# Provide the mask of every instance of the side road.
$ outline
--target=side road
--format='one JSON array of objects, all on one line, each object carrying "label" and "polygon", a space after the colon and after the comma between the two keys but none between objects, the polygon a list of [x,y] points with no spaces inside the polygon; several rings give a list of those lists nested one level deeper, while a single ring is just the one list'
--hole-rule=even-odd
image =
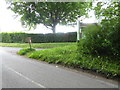
[{"label": "side road", "polygon": [[[15,47],[0,47],[0,49],[1,49],[8,52],[15,53],[21,49],[23,48]],[[40,49],[35,49],[38,50],[44,50],[42,48]]]},{"label": "side road", "polygon": [[2,57],[2,87],[5,88],[118,88],[118,86],[117,82],[114,82],[103,79],[97,78],[96,77],[92,75],[88,75],[82,72],[79,72],[74,70],[70,70],[62,67],[58,67],[54,65],[49,64],[39,61],[23,57],[16,54],[14,53],[17,51],[22,48],[8,48],[10,47],[5,48],[1,47],[0,50],[0,54]]}]

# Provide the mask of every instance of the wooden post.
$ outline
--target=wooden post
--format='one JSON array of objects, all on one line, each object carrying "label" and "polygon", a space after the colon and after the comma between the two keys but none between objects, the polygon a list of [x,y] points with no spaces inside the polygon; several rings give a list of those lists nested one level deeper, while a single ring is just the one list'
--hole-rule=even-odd
[{"label": "wooden post", "polygon": [[31,49],[31,45],[32,41],[31,42],[31,37],[28,37],[28,41],[30,49]]}]

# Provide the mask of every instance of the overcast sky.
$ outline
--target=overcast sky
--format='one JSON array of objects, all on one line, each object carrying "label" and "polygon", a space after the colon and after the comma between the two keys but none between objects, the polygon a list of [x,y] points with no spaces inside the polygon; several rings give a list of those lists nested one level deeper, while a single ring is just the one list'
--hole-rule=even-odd
[{"label": "overcast sky", "polygon": [[[20,32],[18,31],[33,33],[48,33],[52,32],[52,31],[48,29],[43,25],[38,25],[36,29],[31,31],[29,31],[25,28],[22,27],[20,20],[20,18],[14,18],[13,16],[15,15],[14,12],[10,11],[12,10],[7,9],[7,5],[5,1],[6,0],[1,0],[0,5],[0,32]],[[56,30],[58,32],[64,32],[64,33],[68,32],[72,32],[77,31],[77,27],[75,26],[76,27],[67,26],[63,26],[57,25]],[[95,16],[93,14],[93,10],[92,12],[91,10],[90,15],[94,16],[93,17],[89,19],[85,19],[84,22],[87,23],[85,22],[89,23],[93,23],[96,22]]]}]

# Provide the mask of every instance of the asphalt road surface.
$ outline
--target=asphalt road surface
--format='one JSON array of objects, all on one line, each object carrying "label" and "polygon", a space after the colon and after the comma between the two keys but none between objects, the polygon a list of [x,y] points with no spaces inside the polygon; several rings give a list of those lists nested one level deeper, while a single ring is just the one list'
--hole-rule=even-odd
[{"label": "asphalt road surface", "polygon": [[71,70],[58,66],[39,61],[32,59],[26,58],[22,56],[15,54],[16,51],[20,49],[21,48],[2,48],[1,46],[0,51],[0,55],[1,57],[0,62],[0,66],[2,66],[2,75],[1,74],[0,76],[2,76],[2,84],[2,88],[118,88],[118,87],[117,83],[113,83],[109,82],[106,80],[96,78],[93,76],[85,74],[84,75],[82,71],[80,72],[75,70]]}]

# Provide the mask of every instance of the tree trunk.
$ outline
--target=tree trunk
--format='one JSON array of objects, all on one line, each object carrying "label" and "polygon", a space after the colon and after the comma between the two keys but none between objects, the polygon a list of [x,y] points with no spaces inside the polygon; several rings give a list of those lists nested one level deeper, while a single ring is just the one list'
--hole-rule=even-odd
[{"label": "tree trunk", "polygon": [[52,30],[54,35],[56,32],[56,25],[53,25]]},{"label": "tree trunk", "polygon": [[53,39],[52,39],[54,43],[56,41],[55,38],[56,33],[55,35],[56,31],[56,24],[54,24],[52,28],[53,34]]}]

